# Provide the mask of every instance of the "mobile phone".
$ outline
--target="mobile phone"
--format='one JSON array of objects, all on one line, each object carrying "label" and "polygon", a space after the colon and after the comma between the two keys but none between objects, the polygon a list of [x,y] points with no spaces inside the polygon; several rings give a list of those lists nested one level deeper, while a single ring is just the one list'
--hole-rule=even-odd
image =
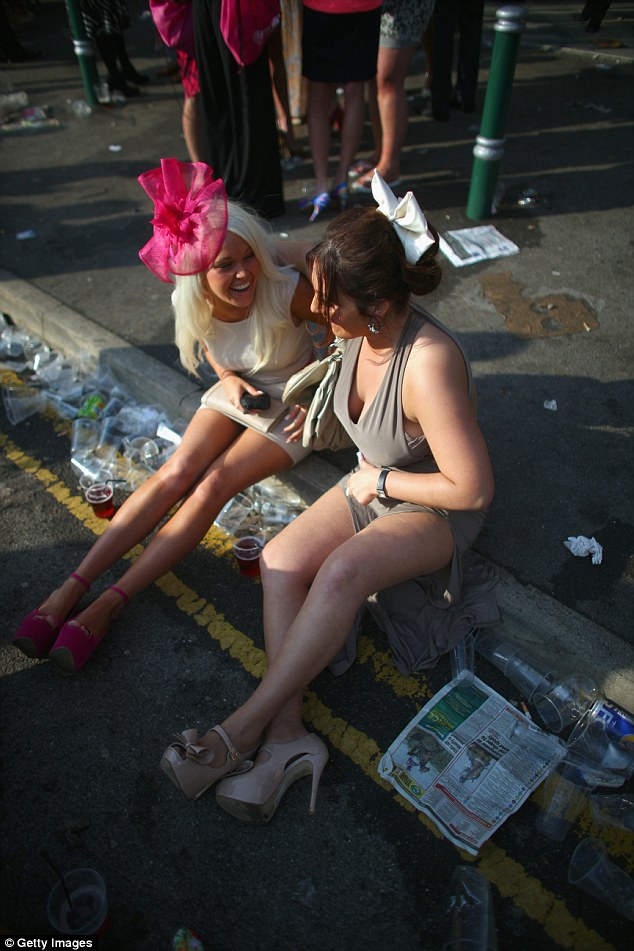
[{"label": "mobile phone", "polygon": [[246,392],[241,395],[240,402],[244,410],[247,411],[252,409],[267,410],[270,406],[270,396],[266,393],[255,395]]}]

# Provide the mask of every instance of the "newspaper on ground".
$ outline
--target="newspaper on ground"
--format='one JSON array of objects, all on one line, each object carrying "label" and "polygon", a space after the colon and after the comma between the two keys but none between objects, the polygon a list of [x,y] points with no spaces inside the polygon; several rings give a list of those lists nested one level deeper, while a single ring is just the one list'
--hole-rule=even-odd
[{"label": "newspaper on ground", "polygon": [[399,793],[433,820],[443,834],[456,845],[473,855],[510,815],[515,813],[565,755],[566,746],[559,738],[540,729],[509,702],[472,674],[464,674],[451,681],[434,696],[404,729],[381,759],[378,768],[379,774],[396,788]]},{"label": "newspaper on ground", "polygon": [[449,231],[440,236],[440,250],[456,268],[491,259],[508,256],[519,252],[519,247],[503,236],[492,224],[459,230]]}]

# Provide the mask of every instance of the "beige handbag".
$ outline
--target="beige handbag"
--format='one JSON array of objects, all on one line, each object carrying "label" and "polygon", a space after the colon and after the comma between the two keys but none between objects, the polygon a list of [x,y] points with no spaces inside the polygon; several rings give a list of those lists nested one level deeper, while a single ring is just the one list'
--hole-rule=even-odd
[{"label": "beige handbag", "polygon": [[334,412],[333,397],[343,355],[344,341],[337,339],[333,345],[333,351],[325,358],[315,361],[291,376],[287,383],[282,396],[282,402],[288,405],[299,404],[307,405],[308,409],[303,431],[302,442],[304,447],[316,450],[349,448],[354,445],[348,434]]}]

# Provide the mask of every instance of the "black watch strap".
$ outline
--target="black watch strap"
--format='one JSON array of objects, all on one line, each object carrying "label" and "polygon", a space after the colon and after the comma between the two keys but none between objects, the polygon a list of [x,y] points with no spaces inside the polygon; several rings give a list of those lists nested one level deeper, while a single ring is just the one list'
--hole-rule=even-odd
[{"label": "black watch strap", "polygon": [[386,479],[388,474],[391,470],[388,468],[382,468],[377,480],[376,491],[378,498],[384,499],[389,497],[385,488]]}]

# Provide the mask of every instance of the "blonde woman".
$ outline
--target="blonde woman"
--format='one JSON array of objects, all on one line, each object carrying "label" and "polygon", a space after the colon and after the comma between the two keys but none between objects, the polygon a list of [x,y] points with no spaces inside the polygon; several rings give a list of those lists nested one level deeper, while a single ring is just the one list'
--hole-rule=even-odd
[{"label": "blonde woman", "polygon": [[[176,280],[172,300],[175,315],[176,341],[184,367],[195,374],[201,358],[206,358],[221,382],[206,394],[172,457],[128,498],[73,573],[25,617],[12,643],[31,658],[48,655],[59,674],[72,676],[85,664],[130,599],[180,562],[198,544],[226,502],[242,489],[297,463],[308,454],[301,442],[305,408],[280,408],[281,416],[266,433],[257,428],[257,411],[243,411],[240,397],[265,393],[278,400],[289,377],[313,358],[312,342],[303,322],[316,319],[310,310],[312,288],[305,276],[290,268],[276,265],[271,237],[254,213],[226,199],[223,183],[212,179],[212,170],[203,163],[187,163],[168,159],[138,179],[155,202],[154,236],[139,255],[162,281]],[[151,533],[178,502],[180,506],[123,575],[76,615],[79,601],[93,583],[135,545]]]}]

